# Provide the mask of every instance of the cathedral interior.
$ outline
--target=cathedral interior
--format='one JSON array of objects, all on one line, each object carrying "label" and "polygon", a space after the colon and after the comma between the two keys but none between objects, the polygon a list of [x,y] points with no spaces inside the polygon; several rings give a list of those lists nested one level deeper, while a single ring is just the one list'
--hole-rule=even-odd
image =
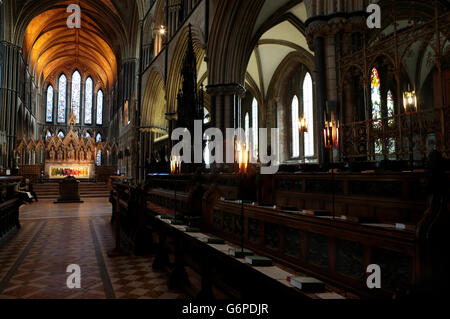
[{"label": "cathedral interior", "polygon": [[[296,299],[408,299],[440,295],[450,284],[448,251],[450,150],[450,0],[276,0],[2,0],[0,10],[0,299],[234,299],[283,297]],[[69,264],[81,268],[81,287],[66,285]],[[54,204],[68,192],[77,200]],[[39,201],[28,203],[29,195]]]}]

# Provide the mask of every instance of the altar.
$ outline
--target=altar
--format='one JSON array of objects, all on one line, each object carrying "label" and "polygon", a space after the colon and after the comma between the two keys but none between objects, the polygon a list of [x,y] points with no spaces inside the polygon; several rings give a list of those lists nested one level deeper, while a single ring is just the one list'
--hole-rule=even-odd
[{"label": "altar", "polygon": [[54,134],[42,137],[38,140],[21,141],[19,145],[16,149],[16,153],[22,155],[22,157],[30,159],[39,156],[39,160],[43,165],[43,172],[41,170],[42,167],[38,167],[36,175],[39,177],[42,172],[45,179],[57,180],[61,180],[69,176],[73,176],[78,180],[98,179],[97,173],[97,158],[104,154],[107,156],[112,152],[117,153],[117,144],[94,139],[96,132],[87,135],[76,127],[76,118],[71,114],[68,120],[69,130],[67,134],[58,136]]}]

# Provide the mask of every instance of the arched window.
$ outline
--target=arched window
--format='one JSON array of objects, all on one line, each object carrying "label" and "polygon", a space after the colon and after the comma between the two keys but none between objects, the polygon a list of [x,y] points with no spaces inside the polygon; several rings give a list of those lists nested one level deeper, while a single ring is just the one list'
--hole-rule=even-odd
[{"label": "arched window", "polygon": [[[388,126],[391,127],[394,125],[395,121],[395,110],[394,112],[395,106],[393,97],[391,89],[389,90],[387,94],[387,114],[389,118],[388,121]],[[387,146],[386,144],[388,154],[394,154],[396,151],[396,142],[394,138],[389,138],[387,141]],[[395,156],[390,156],[389,158],[393,160],[395,160]]]},{"label": "arched window", "polygon": [[98,143],[102,141],[102,136],[99,132],[96,136],[96,142]]},{"label": "arched window", "polygon": [[249,146],[250,140],[250,124],[249,115],[248,111],[245,115],[245,142],[247,146]]},{"label": "arched window", "polygon": [[96,158],[96,164],[97,166],[101,166],[102,164],[102,152],[100,149],[97,153]]},{"label": "arched window", "polygon": [[53,97],[54,95],[53,91],[53,87],[50,85],[47,90],[47,104],[46,117],[46,121],[47,123],[51,123],[53,120]]},{"label": "arched window", "polygon": [[304,79],[303,88],[303,101],[304,115],[308,129],[308,132],[304,134],[304,147],[305,157],[309,157],[314,156],[315,152],[314,139],[314,126],[313,103],[313,84],[311,74],[307,73]]},{"label": "arched window", "polygon": [[66,75],[62,74],[59,79],[58,98],[58,123],[65,123],[66,119],[66,102],[67,84],[67,80]]},{"label": "arched window", "polygon": [[253,147],[252,151],[253,155],[253,158],[256,159],[258,158],[259,136],[258,112],[258,103],[256,99],[254,97],[252,105],[252,128],[253,136],[252,134],[253,139],[252,143]]},{"label": "arched window", "polygon": [[395,121],[394,118],[395,113],[394,108],[394,101],[393,96],[391,90],[389,90],[387,94],[387,113],[389,118],[388,122],[388,126],[391,127],[393,126]]},{"label": "arched window", "polygon": [[65,136],[64,132],[63,131],[59,131],[57,137],[60,138],[64,138]]},{"label": "arched window", "polygon": [[93,82],[90,76],[86,81],[85,92],[85,97],[86,95],[85,102],[85,118],[84,120],[85,124],[92,124],[92,116],[93,96]]},{"label": "arched window", "polygon": [[50,131],[48,129],[45,137],[46,139],[46,140],[50,138],[52,135]]},{"label": "arched window", "polygon": [[211,116],[209,112],[205,107],[204,110],[204,118],[203,123],[205,124],[209,124],[211,121]]},{"label": "arched window", "polygon": [[72,76],[72,90],[71,105],[71,109],[74,114],[76,118],[76,124],[80,123],[80,105],[81,93],[80,95],[81,87],[81,76],[79,72],[75,71]]},{"label": "arched window", "polygon": [[379,128],[382,126],[382,122],[381,117],[382,119],[381,108],[381,101],[380,84],[380,80],[378,72],[376,68],[373,68],[371,74],[371,93],[372,109],[372,113],[373,127],[375,128]]},{"label": "arched window", "polygon": [[89,131],[86,131],[85,138],[89,139],[89,138],[93,137],[92,136]]},{"label": "arched window", "polygon": [[97,109],[96,124],[98,125],[102,125],[103,111],[103,94],[102,90],[99,90],[97,96]]},{"label": "arched window", "polygon": [[299,134],[299,101],[297,96],[294,96],[291,106],[292,116],[291,114],[292,120],[292,155],[294,158],[300,156],[300,152],[299,141],[300,143]]}]

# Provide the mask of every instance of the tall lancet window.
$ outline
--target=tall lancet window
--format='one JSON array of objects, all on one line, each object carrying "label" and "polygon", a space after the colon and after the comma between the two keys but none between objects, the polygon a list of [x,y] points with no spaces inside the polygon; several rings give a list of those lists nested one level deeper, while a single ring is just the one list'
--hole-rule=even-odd
[{"label": "tall lancet window", "polygon": [[85,117],[84,122],[89,125],[92,124],[92,116],[93,96],[93,82],[90,76],[86,81],[85,92],[85,97],[86,95],[85,102]]},{"label": "tall lancet window", "polygon": [[292,115],[291,113],[292,123],[292,155],[294,158],[300,156],[300,149],[299,142],[300,144],[299,133],[299,101],[297,96],[294,96],[293,100],[292,101],[291,107]]},{"label": "tall lancet window", "polygon": [[53,95],[54,97],[53,87],[50,85],[47,90],[47,101],[46,118],[46,122],[48,123],[52,123],[53,121]]},{"label": "tall lancet window", "polygon": [[248,111],[245,115],[245,120],[244,118],[245,126],[245,142],[248,147],[250,143],[250,122],[249,115]]},{"label": "tall lancet window", "polygon": [[313,103],[313,84],[311,74],[307,73],[304,79],[303,88],[303,99],[304,117],[306,121],[308,129],[308,132],[304,134],[304,147],[305,157],[310,157],[314,156],[315,152],[314,151],[315,147],[314,142],[314,126]]},{"label": "tall lancet window", "polygon": [[395,106],[393,97],[392,92],[390,89],[387,94],[387,114],[389,118],[388,122],[388,126],[391,127],[394,125],[395,119],[394,121],[395,112],[394,110]]},{"label": "tall lancet window", "polygon": [[58,94],[58,123],[65,123],[66,119],[66,106],[67,80],[66,75],[62,74],[59,79]]},{"label": "tall lancet window", "polygon": [[102,90],[99,90],[97,94],[97,105],[96,124],[98,125],[102,125],[103,119],[103,94]]},{"label": "tall lancet window", "polygon": [[102,152],[100,149],[97,153],[96,158],[96,164],[97,166],[101,166],[102,164]]},{"label": "tall lancet window", "polygon": [[371,93],[372,109],[372,113],[373,127],[379,129],[377,128],[381,128],[382,124],[381,104],[380,81],[379,75],[377,69],[373,67],[371,74]]},{"label": "tall lancet window", "polygon": [[252,134],[252,143],[253,147],[252,151],[253,157],[255,160],[258,158],[259,142],[259,136],[258,109],[258,103],[256,99],[254,97],[252,105]]},{"label": "tall lancet window", "polygon": [[80,123],[80,108],[81,94],[80,95],[81,88],[81,76],[79,72],[75,71],[72,76],[72,88],[71,105],[71,109],[74,114],[76,118],[76,124]]}]

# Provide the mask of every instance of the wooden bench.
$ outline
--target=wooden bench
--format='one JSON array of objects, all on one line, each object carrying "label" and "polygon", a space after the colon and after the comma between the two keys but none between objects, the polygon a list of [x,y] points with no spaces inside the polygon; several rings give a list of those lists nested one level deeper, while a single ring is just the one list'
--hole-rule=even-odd
[{"label": "wooden bench", "polygon": [[[334,289],[364,297],[396,297],[443,292],[447,288],[441,278],[447,278],[448,258],[444,252],[448,247],[446,233],[449,225],[448,210],[448,174],[440,163],[424,173],[380,172],[376,174],[351,172],[343,173],[282,173],[271,176],[249,176],[247,180],[241,176],[229,174],[209,175],[156,176],[141,192],[143,217],[141,223],[159,237],[157,251],[167,252],[167,246],[171,246],[179,261],[174,264],[184,265],[187,260],[205,274],[202,258],[189,246],[196,247],[197,243],[182,242],[185,235],[174,231],[175,225],[170,225],[155,216],[163,214],[175,216],[175,206],[182,215],[199,214],[199,208],[190,204],[192,189],[201,187],[203,193],[200,211],[202,216],[201,232],[226,239],[229,245],[241,245],[243,233],[245,247],[272,259],[295,272],[306,274],[324,281]],[[380,265],[382,277],[382,289],[367,289],[367,266],[373,264]],[[334,216],[318,217],[305,214],[304,209],[322,209],[334,211]],[[215,264],[224,272],[223,278],[234,283],[232,276],[227,274],[231,268]],[[227,199],[241,197],[256,203],[242,205],[238,202]],[[167,258],[156,258],[162,260],[161,264],[167,263]],[[241,220],[243,213],[244,225]]]},{"label": "wooden bench", "polygon": [[18,185],[22,179],[22,177],[5,177],[1,176],[0,179],[0,244],[7,238],[21,227],[19,219],[19,208],[22,202],[17,192]]},{"label": "wooden bench", "polygon": [[[273,176],[261,176],[256,187],[260,192],[257,197],[263,205],[244,205],[244,228],[241,221],[242,207],[240,203],[221,199],[205,203],[206,227],[209,231],[236,244],[241,243],[243,234],[245,246],[287,265],[362,296],[398,297],[413,294],[433,293],[438,294],[448,288],[438,278],[449,278],[445,267],[449,265],[448,255],[443,252],[447,249],[447,230],[450,225],[448,216],[448,175],[442,166],[426,172],[370,174],[360,173],[317,173],[277,174]],[[367,266],[373,264],[380,265],[382,274],[382,289],[371,290],[366,287]],[[303,210],[334,210],[334,216],[322,217],[308,216]]]}]

